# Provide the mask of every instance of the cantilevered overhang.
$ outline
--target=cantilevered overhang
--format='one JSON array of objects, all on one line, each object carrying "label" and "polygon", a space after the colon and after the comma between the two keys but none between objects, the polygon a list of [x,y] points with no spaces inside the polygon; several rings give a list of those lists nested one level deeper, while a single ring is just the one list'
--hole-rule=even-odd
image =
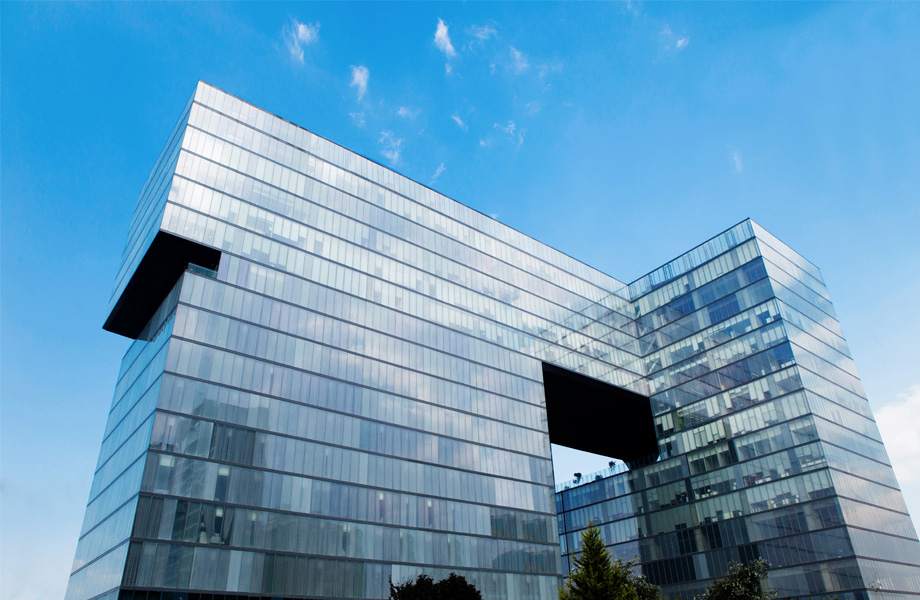
[{"label": "cantilevered overhang", "polygon": [[159,231],[116,302],[103,327],[105,330],[135,339],[140,335],[147,323],[189,264],[195,264],[212,270],[217,268],[222,253],[218,250],[163,231]]},{"label": "cantilevered overhang", "polygon": [[649,397],[543,362],[544,388],[549,436],[551,443],[620,460],[629,463],[642,463],[657,458],[658,446]]}]

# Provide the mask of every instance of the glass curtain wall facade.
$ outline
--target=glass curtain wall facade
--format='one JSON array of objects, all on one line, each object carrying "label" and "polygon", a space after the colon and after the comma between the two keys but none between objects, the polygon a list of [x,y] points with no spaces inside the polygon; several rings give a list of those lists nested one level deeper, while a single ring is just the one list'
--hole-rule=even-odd
[{"label": "glass curtain wall facade", "polygon": [[[591,518],[603,523],[604,537],[615,551],[641,555],[649,577],[675,594],[721,572],[727,560],[761,554],[779,566],[773,581],[787,595],[802,595],[806,585],[841,590],[885,589],[920,594],[919,546],[817,269],[748,220],[634,284],[624,284],[396,173],[206,84],[199,83],[140,196],[104,327],[134,340],[123,359],[70,579],[66,599],[383,598],[388,584],[425,572],[439,579],[452,571],[467,577],[490,600],[552,600],[583,528]],[[555,494],[543,386],[544,362],[650,398],[661,452],[659,462]]]},{"label": "glass curtain wall facade", "polygon": [[629,285],[660,450],[657,464],[625,472],[604,472],[558,486],[557,509],[564,568],[570,568],[572,552],[580,550],[581,532],[593,519],[612,552],[625,558],[641,557],[643,573],[670,598],[691,598],[705,591],[712,578],[725,574],[729,561],[744,562],[761,556],[772,564],[767,584],[785,598],[811,598],[833,593],[842,598],[920,598],[920,545],[818,268],[754,223],[748,220]]}]

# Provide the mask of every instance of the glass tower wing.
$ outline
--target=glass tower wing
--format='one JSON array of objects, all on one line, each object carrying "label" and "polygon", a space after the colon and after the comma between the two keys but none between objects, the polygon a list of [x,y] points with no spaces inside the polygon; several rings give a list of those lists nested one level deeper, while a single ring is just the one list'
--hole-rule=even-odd
[{"label": "glass tower wing", "polygon": [[768,582],[785,598],[829,595],[857,598],[916,597],[920,580],[920,547],[818,268],[753,222],[746,221],[630,285],[661,456],[655,465],[568,483],[557,491],[558,525],[565,569],[580,544],[580,532],[593,519],[613,552],[623,557],[640,556],[643,571],[670,599],[703,593],[711,579],[725,572],[728,562],[764,557],[773,565]]}]

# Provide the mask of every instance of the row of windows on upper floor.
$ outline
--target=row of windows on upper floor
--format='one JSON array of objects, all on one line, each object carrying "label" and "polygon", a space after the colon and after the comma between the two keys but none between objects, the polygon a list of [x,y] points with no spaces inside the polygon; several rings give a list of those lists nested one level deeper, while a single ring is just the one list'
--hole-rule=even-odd
[{"label": "row of windows on upper floor", "polygon": [[[506,322],[514,328],[536,335],[550,325],[536,317],[453,285],[444,284],[437,289],[438,299],[388,282],[386,274],[380,279],[364,273],[360,256],[351,257],[352,266],[345,266],[275,243],[171,204],[167,208],[168,230],[209,240],[208,231],[213,231],[215,244],[226,252],[235,255],[241,254],[293,273],[303,273],[312,280],[416,314],[425,316],[445,310],[450,304],[469,314],[483,316],[482,329],[493,320]],[[592,357],[623,363],[628,355],[591,337],[573,332],[565,342],[566,347],[580,348],[581,353],[591,352]],[[240,279],[238,270],[240,263],[225,255],[228,264],[226,270],[222,267],[220,278],[247,285],[247,279]],[[288,299],[283,288],[277,290],[273,279],[260,284],[258,291],[271,295],[282,295]],[[641,381],[641,376],[637,374],[630,376],[624,372],[620,376],[627,381],[615,381],[621,385]],[[289,301],[296,302],[303,297],[303,291],[297,289],[298,297],[291,297]],[[271,248],[280,250],[276,258],[272,258]],[[255,270],[269,276],[269,271],[263,268]],[[303,280],[299,280],[298,289],[304,286]],[[277,277],[276,271],[271,271],[272,278]],[[250,243],[255,246],[247,250]]]},{"label": "row of windows on upper floor", "polygon": [[[691,313],[704,307],[711,313],[721,307],[720,298],[731,297],[731,293],[765,276],[769,273],[773,281],[785,286],[822,315],[821,320],[839,332],[839,325],[833,317],[833,310],[828,301],[817,295],[798,280],[790,276],[768,260],[754,256],[734,271],[729,272],[693,291],[675,298],[665,305],[637,319],[640,335],[681,319]],[[742,246],[739,251],[746,247]]]},{"label": "row of windows on upper floor", "polygon": [[815,279],[823,285],[824,281],[820,271],[816,265],[792,249],[758,224],[752,221],[751,226],[755,236],[759,239],[763,241]]},{"label": "row of windows on upper floor", "polygon": [[167,160],[154,172],[156,176],[155,185],[140,196],[129,231],[122,257],[122,262],[116,275],[115,284],[110,301],[110,310],[127,284],[130,276],[142,259],[154,236],[158,233],[163,208],[168,198],[181,149],[180,144],[175,144],[170,150]]},{"label": "row of windows on upper floor", "polygon": [[[549,457],[520,454],[490,446],[484,446],[456,439],[442,437],[426,432],[402,428],[318,409],[306,408],[292,415],[295,419],[276,428],[282,431],[258,430],[257,435],[281,435],[295,439],[339,446],[416,461],[522,480],[542,482],[550,468]],[[190,443],[195,448],[208,441],[212,422],[190,421],[183,417],[158,412],[154,435],[162,437],[162,447],[180,452],[191,452],[185,446]],[[245,422],[232,424],[250,429]]]},{"label": "row of windows on upper floor", "polygon": [[[846,443],[846,439],[836,439],[846,430],[822,419],[813,419],[806,416],[777,424],[765,429],[668,461],[649,467],[632,471],[626,476],[613,477],[559,493],[556,497],[557,511],[578,509],[630,492],[651,489],[642,501],[633,501],[637,511],[654,510],[647,497],[657,503],[656,507],[679,504],[716,493],[724,493],[744,486],[755,485],[779,475],[778,470],[765,468],[763,461],[775,462],[777,457],[757,459],[790,448],[828,438],[834,443]],[[877,481],[889,487],[879,493],[890,508],[902,511],[900,501],[889,493],[897,490],[897,483],[889,465],[843,449],[825,444],[823,453],[830,457],[833,466],[872,481]],[[809,460],[811,466],[820,467],[822,463],[813,456]],[[858,494],[849,494],[853,497],[864,498]],[[864,451],[871,448],[857,448]],[[739,461],[748,461],[735,465]]]},{"label": "row of windows on upper floor", "polygon": [[637,301],[644,295],[659,288],[674,279],[690,271],[707,262],[754,236],[750,221],[746,220],[702,244],[665,265],[629,284],[629,294],[633,301]]},{"label": "row of windows on upper floor", "polygon": [[[660,372],[659,376],[651,381],[652,387],[661,380],[673,386],[653,395],[653,412],[657,415],[662,414],[660,409],[670,410],[676,407],[692,407],[705,398],[712,398],[717,389],[730,390],[735,386],[787,367],[790,363],[770,361],[766,363],[759,359],[768,354],[769,349],[787,341],[784,328],[769,326],[700,357],[699,361],[692,359],[685,364],[689,367],[677,376],[666,377],[670,372]],[[789,345],[797,365],[819,374],[824,378],[859,398],[864,398],[862,386],[858,379],[810,353],[794,342]],[[797,332],[795,338],[797,342],[810,342]],[[724,357],[724,362],[709,360],[714,353],[719,358]],[[746,343],[752,334],[755,338],[751,344]],[[766,341],[756,339],[759,337],[769,337]],[[689,375],[696,378],[687,380]],[[867,412],[864,406],[861,412]],[[737,353],[731,354],[734,349]]]},{"label": "row of windows on upper floor", "polygon": [[712,281],[717,279],[759,256],[755,240],[750,239],[728,250],[676,279],[672,280],[665,285],[633,301],[634,311],[637,318],[651,314],[666,306],[676,299],[704,286]]},{"label": "row of windows on upper floor", "polygon": [[771,299],[714,324],[705,329],[644,356],[644,373],[649,376],[718,346],[729,342],[754,330],[779,320],[780,311],[777,300]]},{"label": "row of windows on upper floor", "polygon": [[[373,290],[353,289],[358,280],[346,277],[341,281],[344,291],[320,285],[226,254],[221,278],[248,291],[255,291],[251,305],[247,305],[249,294],[216,284],[192,282],[188,284],[215,294],[211,302],[220,302],[220,309],[242,316],[255,305],[257,296],[264,307],[268,303],[277,314],[278,326],[283,329],[296,327],[292,316],[299,314],[296,303],[308,303],[314,311],[343,320],[365,324],[368,328],[422,341],[461,356],[468,356],[480,362],[508,368],[515,363],[527,363],[529,356],[574,370],[588,369],[597,378],[642,391],[645,381],[636,374],[610,364],[611,357],[599,348],[587,346],[574,350],[554,345],[496,322],[474,318],[473,314],[414,294],[405,294],[383,282],[376,282]],[[324,276],[320,271],[316,277],[336,281],[332,273]],[[350,295],[348,291],[366,294],[367,299]],[[282,314],[287,314],[287,322],[281,323]],[[503,348],[513,353],[504,353]]]},{"label": "row of windows on upper floor", "polygon": [[292,512],[342,520],[355,520],[404,527],[441,530],[551,544],[555,539],[552,515],[524,511],[502,506],[478,504],[433,496],[420,495],[414,490],[402,492],[384,488],[371,488],[334,480],[327,480],[224,464],[188,457],[151,454],[146,459],[147,466],[140,489],[145,492],[268,510]]},{"label": "row of windows on upper floor", "polygon": [[697,310],[646,335],[639,339],[640,350],[645,357],[658,350],[662,349],[731,318],[740,313],[772,299],[774,295],[768,279],[762,279],[717,300],[703,310]]},{"label": "row of windows on upper floor", "polygon": [[798,280],[811,291],[819,295],[825,300],[830,302],[830,297],[828,292],[824,283],[787,256],[783,254],[772,246],[767,240],[758,238],[757,243],[758,250],[763,257],[790,276]]},{"label": "row of windows on upper floor", "polygon": [[[430,387],[426,382],[433,378],[445,380],[451,388],[456,385],[469,386],[491,393],[536,404],[541,403],[542,383],[538,380],[524,378],[387,336],[318,315],[305,324],[305,338],[243,322],[231,317],[179,304],[173,335],[185,339],[304,370],[308,370],[370,386],[374,385],[380,371],[392,369],[407,373],[410,380],[423,388]],[[189,359],[181,354],[179,360]]]},{"label": "row of windows on upper floor", "polygon": [[[324,287],[313,286],[303,280],[285,275],[273,270],[227,256],[226,278],[246,288],[259,292],[282,297],[286,303],[295,301],[299,298],[315,298],[317,311],[347,318],[355,311],[362,311],[364,315],[357,320],[366,319],[372,326],[385,328],[405,322],[404,318],[397,319],[394,312],[391,324],[388,315],[377,311],[378,306],[372,306],[368,311],[364,300],[347,296]],[[645,382],[639,375],[614,367],[581,353],[567,350],[560,352],[556,348],[522,334],[514,335],[513,331],[487,321],[479,321],[476,331],[481,337],[494,339],[497,344],[512,348],[516,343],[529,344],[519,348],[523,353],[533,355],[539,359],[555,363],[573,370],[588,368],[591,374],[624,387],[636,387]],[[446,319],[451,312],[446,305],[432,302],[420,296],[409,296],[408,311],[433,320]],[[481,362],[494,362],[500,365],[506,360],[494,346],[486,345],[481,347],[485,353]],[[379,302],[399,308],[402,304],[399,296],[380,295],[375,297]],[[459,337],[454,343],[463,345],[465,337]],[[319,273],[318,277],[325,279],[332,276]],[[414,319],[409,319],[414,323],[420,323]]]},{"label": "row of windows on upper floor", "polygon": [[321,410],[358,422],[365,422],[375,427],[409,428],[427,433],[537,456],[548,456],[549,442],[547,433],[493,420],[431,404],[427,404],[316,376],[308,376],[308,386],[303,386],[295,399],[280,398],[179,377],[166,373],[163,378],[162,391],[159,403],[159,409],[293,435],[304,435],[307,428],[299,426]]},{"label": "row of windows on upper floor", "polygon": [[[419,243],[404,240],[397,235],[413,240],[405,232],[393,231],[395,223],[366,223],[300,199],[286,198],[285,206],[301,208],[303,223],[293,220],[187,180],[185,176],[211,183],[223,190],[236,190],[245,186],[246,177],[190,155],[182,154],[170,197],[170,201],[238,226],[264,237],[334,259],[335,244],[343,244],[345,248],[357,247],[370,251],[366,259],[378,272],[393,271],[396,265],[411,272],[413,286],[418,281],[425,281],[425,290],[434,294],[440,280],[451,281],[502,302],[527,307],[532,311],[572,313],[568,319],[576,329],[596,320],[631,331],[632,323],[630,318],[615,311],[606,297],[590,300],[536,278],[528,278],[516,271],[506,273],[476,256],[463,256],[470,253],[439,254]],[[271,198],[254,192],[247,200],[263,204],[270,203]],[[572,282],[572,277],[562,279],[561,285]]]},{"label": "row of windows on upper floor", "polygon": [[[310,154],[293,148],[239,122],[234,121],[207,108],[195,106],[190,116],[190,124],[233,143],[242,143],[243,149],[256,148],[263,157],[281,164],[291,166],[297,171],[340,189],[352,196],[380,206],[395,214],[499,258],[509,264],[520,265],[525,271],[537,274],[549,281],[557,280],[559,272],[576,274],[584,281],[574,286],[583,289],[599,288],[608,292],[626,288],[623,284],[520,233],[448,199],[419,188],[425,200],[416,195],[406,196],[351,173],[328,161],[311,150]],[[436,206],[430,201],[437,196],[441,200]],[[458,219],[458,211],[464,212],[463,217]]]},{"label": "row of windows on upper floor", "polygon": [[[628,302],[604,290],[594,290],[587,298],[573,291],[580,281],[572,274],[559,274],[552,280],[547,280],[400,218],[375,206],[361,203],[308,178],[296,195],[261,182],[255,170],[235,161],[230,165],[212,162],[197,154],[182,153],[170,197],[174,201],[213,216],[257,230],[264,235],[304,247],[310,228],[358,244],[404,263],[426,269],[431,265],[439,265],[438,274],[498,298],[515,299],[523,293],[532,293],[578,312],[590,311],[585,317],[596,319],[603,315],[617,317],[618,326],[625,327],[632,321],[632,311]],[[258,166],[265,160],[242,150],[244,159]],[[205,136],[193,130],[190,135]]]},{"label": "row of windows on upper floor", "polygon": [[752,297],[763,300],[775,297],[783,301],[783,310],[792,307],[796,310],[789,317],[801,328],[841,352],[848,355],[845,341],[841,338],[838,322],[778,282],[763,279],[741,290],[717,300],[701,310],[697,310],[642,337],[639,341],[642,355],[648,355],[712,325],[750,307],[745,301]]},{"label": "row of windows on upper floor", "polygon": [[[247,184],[260,185],[245,176],[184,152],[179,161],[171,201],[295,248],[342,261],[333,251],[341,252],[345,249],[355,252],[379,274],[406,271],[402,277],[410,288],[424,282],[423,291],[434,294],[439,280],[451,281],[500,302],[526,308],[530,312],[551,315],[565,315],[565,320],[556,317],[552,322],[577,330],[597,321],[633,333],[634,326],[630,318],[618,313],[610,303],[610,295],[590,300],[538,280],[515,281],[523,276],[487,269],[493,265],[485,265],[479,270],[470,269],[461,256],[435,254],[425,247],[409,243],[393,235],[408,237],[407,233],[378,231],[359,220],[346,217],[298,198],[287,198],[286,206],[310,207],[302,217],[311,227],[277,215],[186,179],[198,180],[221,190],[236,191]],[[271,198],[254,189],[248,200],[269,205]],[[382,223],[385,230],[394,230],[395,224]],[[572,284],[571,278],[559,278],[565,284]]]},{"label": "row of windows on upper floor", "polygon": [[[634,518],[625,519],[636,529],[636,547],[644,563],[693,553],[720,549],[846,525],[843,515],[835,498],[825,498],[717,522],[693,524],[653,536],[638,538],[638,521]],[[581,532],[572,529],[559,531],[563,554],[582,551]],[[615,531],[600,528],[601,536],[607,546],[622,543],[625,538],[609,534]]]},{"label": "row of windows on upper floor", "polygon": [[[750,406],[805,387],[806,376],[811,379],[821,379],[794,365],[771,373],[747,383],[683,406],[677,409],[665,404],[656,404],[653,409],[659,441],[663,447],[669,442],[663,437],[672,435],[676,432],[694,428],[714,419],[743,410]],[[808,393],[813,405],[812,411],[862,434],[877,440],[881,439],[865,399],[851,392],[846,396],[830,400],[816,394],[814,386],[809,386]],[[821,380],[842,392],[842,388]]]},{"label": "row of windows on upper floor", "polygon": [[[729,342],[759,327],[764,327],[780,319],[791,324],[783,326],[788,334],[798,345],[851,375],[856,375],[855,365],[848,355],[816,336],[828,331],[804,318],[798,318],[790,313],[796,312],[776,299],[772,299],[714,324],[708,328],[657,351],[645,357],[645,373],[650,376],[671,366],[669,373],[704,357],[703,353],[718,346],[730,347]],[[735,302],[729,302],[730,310],[734,311],[738,296],[734,294]],[[792,322],[787,321],[786,315],[795,317]],[[741,305],[736,307],[740,311]]]},{"label": "row of windows on upper floor", "polygon": [[[645,315],[637,318],[638,334],[643,336],[682,318],[702,307],[718,306],[717,300],[723,298],[756,281],[766,277],[766,271],[762,257],[754,257],[736,269],[725,274],[701,287],[679,297]],[[712,321],[716,322],[723,319],[717,318]],[[711,314],[713,309],[709,308]]]},{"label": "row of windows on upper floor", "polygon": [[148,222],[150,215],[150,209],[154,199],[163,196],[169,187],[169,180],[174,170],[176,159],[181,148],[181,143],[185,134],[191,104],[189,104],[174,127],[139,195],[138,200],[132,219],[122,257],[124,262],[135,244],[140,232],[147,227],[143,225]]},{"label": "row of windows on upper floor", "polygon": [[656,394],[719,370],[747,357],[754,355],[788,340],[782,321],[774,321],[732,340],[702,352],[679,363],[658,371],[649,377],[650,393]]},{"label": "row of windows on upper floor", "polygon": [[[440,380],[434,380],[433,388],[419,389],[412,394],[398,394],[392,370],[383,371],[373,389],[360,386],[348,381],[337,381],[318,374],[310,373],[211,348],[203,348],[191,345],[189,362],[181,372],[168,365],[167,370],[178,375],[266,395],[296,401],[308,390],[327,385],[331,396],[345,397],[354,393],[356,398],[367,398],[365,415],[374,420],[399,423],[411,422],[415,410],[424,410],[423,406],[416,406],[414,402],[419,401],[424,405],[437,405],[490,419],[531,428],[541,432],[543,413],[539,406],[513,401],[470,388],[461,388],[450,395]],[[175,339],[171,347],[174,351],[192,343]],[[210,371],[202,372],[202,363],[206,353],[211,363]],[[271,373],[270,379],[262,376],[255,380],[255,372]]]},{"label": "row of windows on upper floor", "polygon": [[206,442],[194,444],[194,440],[178,440],[176,446],[171,446],[155,436],[149,440],[151,449],[172,450],[218,461],[315,477],[340,480],[362,485],[417,492],[423,494],[544,512],[550,512],[552,473],[551,464],[531,464],[530,469],[536,470],[528,481],[510,479],[429,464],[413,462],[393,457],[277,436],[224,425],[216,425],[211,428],[202,424],[199,432]]},{"label": "row of windows on upper floor", "polygon": [[[706,374],[698,378],[651,396],[653,413],[658,414],[689,405],[744,383],[796,364],[805,387],[848,407],[864,405],[866,401],[859,380],[816,357],[795,344],[783,343]],[[866,408],[862,406],[853,410],[866,413]],[[804,377],[806,373],[817,375],[817,382],[814,377]]]}]

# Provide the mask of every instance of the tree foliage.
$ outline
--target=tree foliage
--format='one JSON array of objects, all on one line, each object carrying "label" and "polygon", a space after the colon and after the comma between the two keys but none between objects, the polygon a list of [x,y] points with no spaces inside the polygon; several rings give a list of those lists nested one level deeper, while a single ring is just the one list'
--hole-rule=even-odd
[{"label": "tree foliage", "polygon": [[395,586],[390,580],[390,600],[482,600],[481,594],[472,583],[467,582],[465,578],[454,573],[450,573],[448,577],[438,582],[434,582],[433,578],[421,573],[414,582],[410,580]]},{"label": "tree foliage", "polygon": [[582,534],[582,551],[574,560],[574,567],[559,592],[560,600],[660,600],[660,588],[648,582],[643,576],[634,574],[633,569],[637,564],[636,560],[624,561],[620,558],[612,559],[606,549],[597,527],[592,523]]},{"label": "tree foliage", "polygon": [[776,590],[768,589],[764,590],[762,583],[770,566],[768,562],[762,558],[743,564],[730,562],[728,574],[713,581],[707,593],[697,596],[696,600],[771,600],[777,596]]}]

